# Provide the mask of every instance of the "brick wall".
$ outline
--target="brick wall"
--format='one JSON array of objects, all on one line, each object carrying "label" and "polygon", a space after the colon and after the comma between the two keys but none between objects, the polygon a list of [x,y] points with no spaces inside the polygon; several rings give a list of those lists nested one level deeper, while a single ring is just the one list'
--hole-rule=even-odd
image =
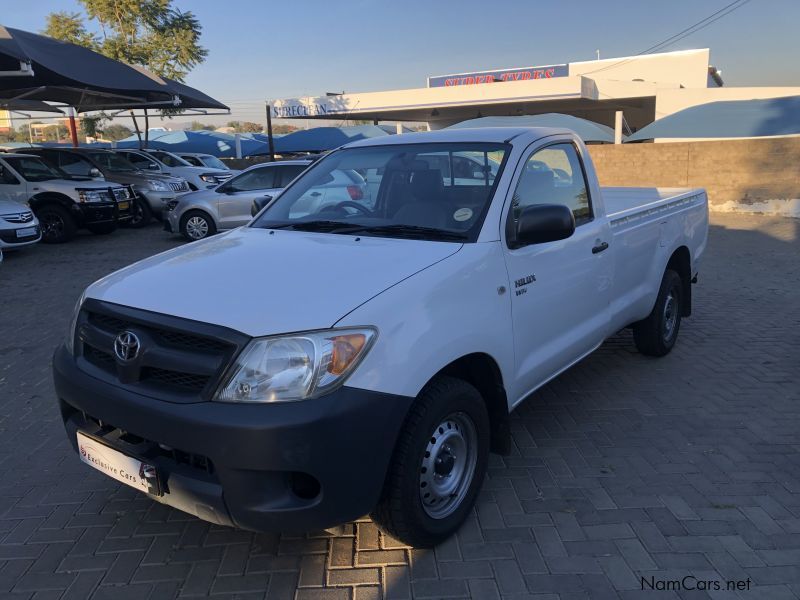
[{"label": "brick wall", "polygon": [[704,187],[707,191],[711,210],[772,213],[800,216],[800,136],[790,138],[645,144],[601,145],[590,146],[590,151],[602,186],[614,186]]}]

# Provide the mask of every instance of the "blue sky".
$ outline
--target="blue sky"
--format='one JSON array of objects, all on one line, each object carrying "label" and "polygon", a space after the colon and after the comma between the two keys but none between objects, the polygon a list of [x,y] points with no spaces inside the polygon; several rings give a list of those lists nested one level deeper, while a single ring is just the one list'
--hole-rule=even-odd
[{"label": "blue sky", "polygon": [[[175,7],[193,11],[204,26],[202,42],[209,50],[208,60],[189,75],[187,82],[233,107],[233,118],[263,121],[263,100],[346,90],[350,92],[383,90],[425,86],[426,76],[492,68],[541,65],[593,59],[598,48],[603,58],[635,54],[689,26],[728,4],[730,0],[548,0],[522,0],[394,1],[362,0],[273,2],[261,0],[175,0]],[[712,63],[722,69],[726,85],[800,85],[800,35],[800,0],[751,0],[748,4],[701,31],[671,46],[667,50],[710,47]],[[2,24],[40,32],[50,11],[81,11],[78,0],[39,0],[27,3],[24,10],[4,13]]]}]

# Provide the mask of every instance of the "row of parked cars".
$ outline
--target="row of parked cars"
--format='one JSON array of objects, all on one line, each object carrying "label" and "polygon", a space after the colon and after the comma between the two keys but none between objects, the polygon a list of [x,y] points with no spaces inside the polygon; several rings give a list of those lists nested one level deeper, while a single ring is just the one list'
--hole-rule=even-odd
[{"label": "row of parked cars", "polygon": [[67,241],[81,228],[97,234],[108,234],[121,225],[141,228],[155,218],[161,219],[166,206],[182,194],[219,185],[234,174],[218,158],[204,154],[186,154],[182,157],[172,153],[155,150],[124,150],[114,151],[85,148],[30,148],[21,153],[0,153],[0,250],[16,248],[38,242],[58,243]]}]

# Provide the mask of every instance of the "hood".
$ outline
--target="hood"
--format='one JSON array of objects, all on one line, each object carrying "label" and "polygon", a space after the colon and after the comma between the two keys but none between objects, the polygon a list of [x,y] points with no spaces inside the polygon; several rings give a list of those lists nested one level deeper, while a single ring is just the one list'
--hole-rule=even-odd
[{"label": "hood", "polygon": [[35,183],[41,190],[63,192],[65,187],[76,189],[105,189],[121,187],[120,184],[109,180],[83,179],[76,180],[72,179],[55,179]]},{"label": "hood", "polygon": [[193,191],[183,194],[179,198],[179,203],[182,205],[187,205],[199,202],[213,201],[221,195],[215,188],[208,188],[203,190]]},{"label": "hood", "polygon": [[108,181],[112,181],[124,184],[136,184],[152,180],[159,180],[167,182],[178,182],[181,178],[155,173],[150,173],[143,171],[127,171],[121,172],[106,172],[105,176]]},{"label": "hood", "polygon": [[400,281],[459,251],[462,245],[457,243],[313,233],[244,227],[200,242],[192,243],[146,259],[101,279],[87,289],[87,297],[155,312],[223,326],[254,336],[329,328],[350,311]]},{"label": "hood", "polygon": [[20,202],[13,201],[0,198],[0,215],[7,214],[20,213],[27,212],[31,212],[31,209],[26,205]]}]

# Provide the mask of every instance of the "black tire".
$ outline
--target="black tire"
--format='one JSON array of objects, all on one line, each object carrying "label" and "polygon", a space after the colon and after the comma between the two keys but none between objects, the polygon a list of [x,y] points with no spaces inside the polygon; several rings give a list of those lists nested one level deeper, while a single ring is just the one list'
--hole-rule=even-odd
[{"label": "black tire", "polygon": [[680,326],[685,296],[682,279],[675,271],[668,269],[664,273],[657,298],[653,309],[648,317],[633,324],[634,341],[639,352],[645,355],[660,357],[670,353],[676,342]]},{"label": "black tire", "polygon": [[109,234],[113,232],[118,228],[118,224],[115,222],[110,223],[103,223],[97,224],[87,225],[87,229],[92,233],[96,235],[105,235]]},{"label": "black tire", "polygon": [[145,227],[147,225],[152,221],[153,215],[148,201],[143,198],[133,198],[131,206],[131,219],[122,222],[124,227],[136,229]]},{"label": "black tire", "polygon": [[75,221],[69,213],[64,207],[54,204],[48,204],[34,211],[40,223],[42,230],[42,241],[45,243],[63,243],[68,241],[73,238],[76,232],[77,228]]},{"label": "black tire", "polygon": [[[472,509],[485,475],[488,462],[490,427],[486,406],[479,392],[470,384],[460,379],[441,375],[431,381],[422,391],[411,408],[399,436],[378,504],[370,516],[386,534],[414,547],[431,547],[445,540],[457,530]],[[425,489],[435,490],[436,482],[425,488],[428,481],[444,481],[460,472],[469,473],[470,469],[463,470],[470,461],[469,443],[460,447],[463,452],[453,453],[448,441],[453,433],[470,437],[475,459],[474,467],[468,480],[466,476],[452,482],[462,481],[451,495],[442,498],[438,496],[424,498]],[[469,427],[457,428],[458,423],[465,423],[467,418],[474,427],[474,436],[467,436]],[[434,465],[436,474],[442,466],[444,478],[427,470],[425,463]],[[463,463],[457,463],[459,453],[463,456]],[[431,515],[436,510],[442,511],[441,516]]]},{"label": "black tire", "polygon": [[[189,241],[197,241],[206,238],[215,234],[217,230],[213,220],[206,212],[199,210],[191,210],[182,216],[180,222],[180,233]],[[205,222],[205,227],[199,224]],[[204,235],[199,235],[204,231]]]}]

